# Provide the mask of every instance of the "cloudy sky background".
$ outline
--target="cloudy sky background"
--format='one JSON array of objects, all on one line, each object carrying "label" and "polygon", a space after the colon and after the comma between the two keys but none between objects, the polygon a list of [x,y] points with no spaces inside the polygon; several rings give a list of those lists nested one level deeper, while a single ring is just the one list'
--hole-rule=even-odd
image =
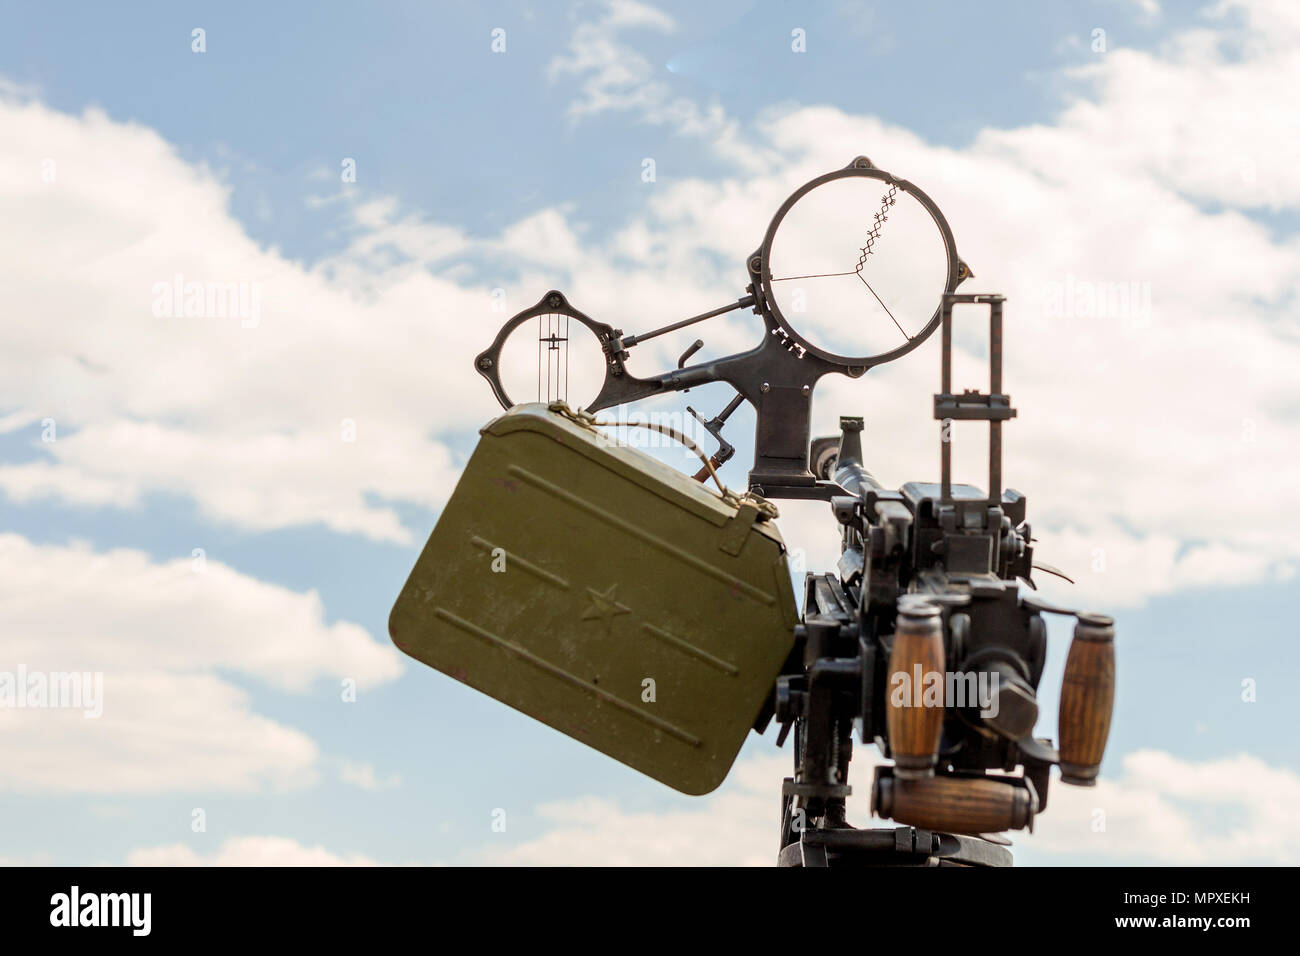
[{"label": "cloudy sky background", "polygon": [[[1016,839],[1019,863],[1300,863],[1300,758],[1292,735],[1300,522],[1287,494],[1300,487],[1300,217],[1300,11],[1288,1],[1162,5],[1117,1],[979,10],[967,4],[573,4],[316,6],[310,15],[251,4],[0,7],[0,670],[103,670],[105,713],[0,710],[0,857],[9,862],[100,863],[771,862],[777,791],[790,755],[753,736],[727,783],[710,798],[685,798],[393,652],[385,636],[388,610],[495,403],[470,365],[504,317],[560,287],[582,311],[632,332],[734,300],[771,213],[797,185],[860,154],[923,187],[945,211],[978,290],[1008,296],[1006,382],[1021,416],[1006,429],[1005,475],[1027,497],[1041,556],[1078,579],[1045,591],[1119,617],[1119,701],[1100,787],[1055,789],[1035,835]],[[839,414],[865,414],[871,468],[888,483],[935,477],[936,341],[895,364],[817,390],[817,433],[830,433]],[[189,281],[256,284],[258,321],[154,315],[155,286],[181,274]],[[698,333],[717,356],[756,342],[757,318],[745,313],[637,347],[634,372],[665,369]],[[783,505],[782,532],[813,569],[831,564],[836,538],[823,505]],[[1054,306],[1061,289],[1122,281],[1150,292],[1150,306],[1112,315]],[[1054,628],[1040,733],[1051,735],[1068,629]],[[744,409],[729,430],[740,451],[722,475],[740,487],[753,449]],[[863,747],[854,765],[861,823],[872,759]],[[979,446],[959,446],[958,473],[978,481]],[[693,389],[691,404],[716,412],[728,390]],[[967,368],[978,369],[980,341],[961,337]],[[191,51],[193,28],[206,30],[206,53]]]}]

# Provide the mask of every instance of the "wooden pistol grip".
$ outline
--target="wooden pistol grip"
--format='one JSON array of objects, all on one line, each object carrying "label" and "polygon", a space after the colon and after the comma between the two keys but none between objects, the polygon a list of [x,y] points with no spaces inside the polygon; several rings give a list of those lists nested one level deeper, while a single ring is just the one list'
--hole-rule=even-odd
[{"label": "wooden pistol grip", "polygon": [[[945,711],[943,675],[945,664],[942,624],[937,607],[918,612],[900,609],[889,657],[886,686],[886,721],[890,754],[895,762],[895,773],[901,779],[933,776],[939,748]],[[940,698],[934,702],[927,694],[927,679],[938,674]]]},{"label": "wooden pistol grip", "polygon": [[1058,715],[1059,755],[1062,782],[1089,787],[1095,784],[1107,741],[1112,716],[1115,687],[1115,651],[1113,622],[1099,615],[1081,615],[1075,629],[1065,668]]}]

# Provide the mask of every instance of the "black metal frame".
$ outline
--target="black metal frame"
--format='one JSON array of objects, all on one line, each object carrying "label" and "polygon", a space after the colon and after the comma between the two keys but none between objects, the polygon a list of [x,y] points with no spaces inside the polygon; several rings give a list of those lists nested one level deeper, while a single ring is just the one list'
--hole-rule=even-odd
[{"label": "black metal frame", "polygon": [[783,847],[778,854],[778,866],[813,868],[836,866],[971,866],[1008,867],[1013,865],[1012,853],[1003,844],[981,837],[944,833],[905,826],[889,828],[815,828],[802,831],[798,840]]},{"label": "black metal frame", "polygon": [[[951,432],[948,426],[956,420],[982,420],[988,422],[990,430],[988,448],[988,505],[1000,506],[1002,494],[1002,461],[1001,424],[1018,414],[1011,405],[1009,395],[1002,392],[1002,365],[1003,351],[1002,316],[1003,296],[994,294],[945,294],[940,311],[942,334],[941,392],[934,396],[934,417],[941,421],[941,505],[954,506],[951,478]],[[990,388],[988,394],[969,389],[954,394],[952,384],[952,309],[955,304],[979,304],[989,306],[989,350]]]},{"label": "black metal frame", "polygon": [[[503,408],[512,405],[499,377],[500,352],[509,334],[529,318],[552,313],[570,316],[596,335],[606,356],[605,382],[587,410],[593,412],[657,395],[720,381],[730,383],[741,397],[754,406],[756,414],[755,458],[749,477],[749,489],[768,498],[810,498],[827,500],[843,490],[832,481],[819,479],[809,468],[812,395],[819,378],[832,372],[860,378],[869,368],[897,359],[919,346],[940,325],[945,299],[972,273],[958,255],[949,225],[933,201],[916,186],[875,167],[866,157],[858,157],[848,166],[813,179],[790,196],[773,217],[758,251],[749,257],[747,294],[736,302],[640,335],[630,335],[578,312],[559,291],[550,291],[535,305],[508,320],[490,347],[475,357],[475,368],[486,378]],[[874,356],[852,357],[838,355],[817,347],[795,330],[776,304],[769,265],[771,245],[786,214],[806,194],[825,183],[852,177],[874,179],[911,195],[929,212],[942,236],[948,266],[943,299],[924,328],[900,347]],[[626,370],[627,350],[640,342],[728,312],[749,307],[764,320],[764,339],[752,350],[641,379]]]}]

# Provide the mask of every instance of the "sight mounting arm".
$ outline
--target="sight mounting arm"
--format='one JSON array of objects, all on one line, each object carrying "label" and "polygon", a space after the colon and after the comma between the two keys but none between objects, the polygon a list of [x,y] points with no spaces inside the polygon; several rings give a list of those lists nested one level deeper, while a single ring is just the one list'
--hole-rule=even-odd
[{"label": "sight mounting arm", "polygon": [[[819,379],[832,372],[858,378],[871,367],[891,361],[913,350],[940,325],[941,304],[919,330],[909,336],[890,307],[888,294],[882,296],[867,278],[866,266],[881,263],[881,232],[900,195],[910,196],[935,228],[943,262],[942,295],[947,296],[972,273],[957,255],[950,228],[932,200],[912,184],[875,167],[866,157],[858,157],[846,167],[815,178],[795,192],[776,213],[758,250],[746,260],[748,279],[745,294],[730,304],[642,333],[628,335],[577,310],[562,292],[553,290],[506,322],[491,345],[475,358],[475,368],[488,382],[503,408],[514,405],[501,378],[502,350],[509,336],[530,319],[540,318],[550,333],[539,337],[539,352],[567,346],[569,323],[576,321],[596,337],[605,363],[603,382],[594,398],[582,407],[591,412],[714,382],[726,382],[756,410],[755,456],[748,483],[751,490],[770,498],[816,498],[826,500],[843,491],[834,482],[814,475],[809,466],[812,396]],[[772,276],[773,240],[791,210],[818,188],[847,181],[876,181],[886,191],[865,234],[867,243],[853,250],[844,271],[821,275]],[[795,329],[785,314],[773,284],[795,279],[812,281],[836,276],[867,292],[904,336],[903,344],[868,355],[848,356],[818,346]],[[628,369],[629,350],[641,342],[741,309],[750,309],[763,319],[763,339],[749,351],[680,367],[646,377],[634,376]],[[730,446],[720,438],[721,414],[712,420],[720,429],[709,429],[724,450]],[[696,344],[683,355],[683,362],[699,350]],[[563,332],[555,332],[557,316]]]}]

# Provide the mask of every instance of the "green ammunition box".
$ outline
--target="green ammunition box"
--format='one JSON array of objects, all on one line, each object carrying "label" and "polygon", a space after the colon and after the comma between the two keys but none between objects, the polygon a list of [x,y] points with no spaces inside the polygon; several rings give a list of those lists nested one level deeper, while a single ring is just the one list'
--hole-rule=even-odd
[{"label": "green ammunition box", "polygon": [[797,616],[785,549],[777,528],[748,504],[737,507],[679,471],[539,403],[516,406],[481,430],[481,440],[391,612],[389,627],[394,644],[411,656],[684,793],[705,794],[722,783],[791,649]]}]

